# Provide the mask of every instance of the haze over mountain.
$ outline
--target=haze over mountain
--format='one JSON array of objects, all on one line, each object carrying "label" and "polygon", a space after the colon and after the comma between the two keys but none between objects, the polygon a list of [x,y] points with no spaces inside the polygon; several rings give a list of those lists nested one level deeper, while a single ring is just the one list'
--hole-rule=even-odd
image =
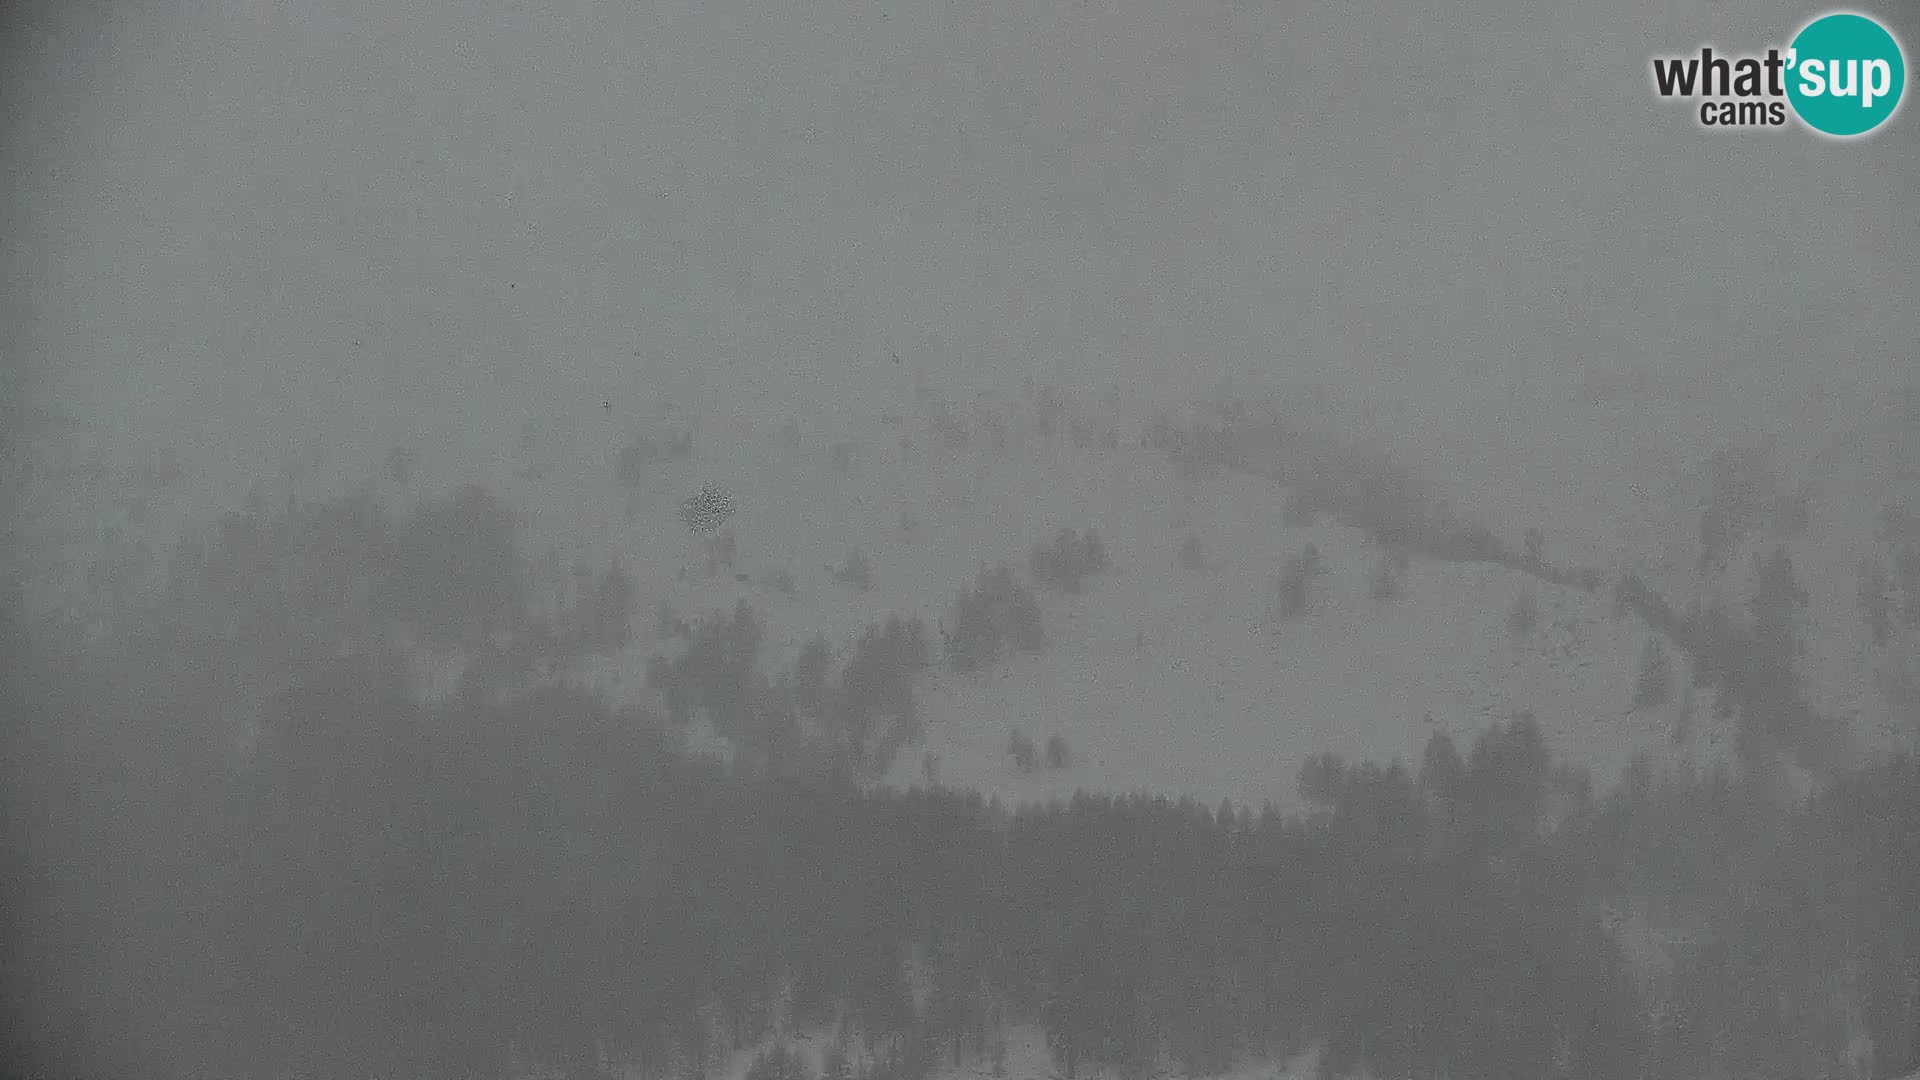
[{"label": "haze over mountain", "polygon": [[[86,1076],[484,1071],[528,1047],[585,1075],[922,1080],[937,1074],[1299,1070],[1465,1076],[1898,1076],[1920,1063],[1920,808],[1907,793],[1920,708],[1920,244],[1912,106],[1868,140],[1703,129],[1649,86],[1653,54],[1782,45],[1813,12],[1778,3],[1401,6],[1360,10],[1154,0],[776,5],[218,0],[194,5],[26,4],[0,21],[0,269],[0,507],[6,511],[9,876],[26,888],[6,988],[22,1056]],[[1872,13],[1920,42],[1911,4]]]},{"label": "haze over mountain", "polygon": [[[222,491],[313,435],[372,455],[405,434],[475,457],[498,452],[522,417],[667,397],[696,412],[857,410],[917,373],[957,390],[1034,378],[1161,399],[1229,377],[1308,382],[1410,453],[1447,456],[1472,486],[1547,497],[1575,480],[1556,431],[1528,418],[1564,382],[1641,371],[1714,383],[1711,434],[1760,427],[1754,393],[1801,414],[1810,384],[1872,396],[1909,370],[1916,225],[1905,198],[1916,138],[1901,124],[1845,149],[1811,137],[1710,137],[1648,92],[1647,50],[1781,40],[1806,14],[1793,6],[1583,5],[1577,13],[1493,5],[1375,17],[1232,5],[1177,12],[1157,4],[824,6],[798,14],[740,5],[579,5],[544,11],[412,2],[300,8],[250,3],[132,11],[26,9],[14,18],[7,229],[18,288],[8,336],[24,394],[89,422],[86,446],[173,444]],[[1700,406],[1641,418],[1617,442],[1697,425]],[[1485,476],[1486,460],[1535,463],[1518,482]]]}]

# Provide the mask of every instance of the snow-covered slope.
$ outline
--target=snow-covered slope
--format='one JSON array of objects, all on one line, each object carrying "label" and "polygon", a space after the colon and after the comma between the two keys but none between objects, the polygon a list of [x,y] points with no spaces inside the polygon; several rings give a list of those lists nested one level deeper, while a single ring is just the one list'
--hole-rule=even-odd
[{"label": "snow-covered slope", "polygon": [[[1466,740],[1489,723],[1533,711],[1557,751],[1609,781],[1637,748],[1665,757],[1710,757],[1722,749],[1708,698],[1677,691],[1669,704],[1629,712],[1641,652],[1656,634],[1602,595],[1549,584],[1500,566],[1414,560],[1396,599],[1371,600],[1367,581],[1380,550],[1363,534],[1327,521],[1296,528],[1285,523],[1285,490],[1256,475],[1218,471],[1177,483],[1173,466],[1129,437],[1116,449],[1084,448],[1019,429],[1027,403],[1016,404],[1015,436],[997,453],[978,430],[967,448],[948,448],[928,427],[928,404],[907,402],[857,448],[844,475],[830,468],[830,447],[848,432],[803,429],[799,447],[785,446],[773,421],[727,429],[702,419],[692,460],[662,464],[630,518],[605,461],[633,428],[613,423],[597,453],[556,438],[542,452],[577,456],[586,467],[572,481],[495,478],[529,513],[534,540],[617,551],[644,583],[640,644],[601,670],[610,690],[637,695],[646,653],[672,648],[652,635],[652,612],[663,602],[684,616],[750,601],[768,620],[769,663],[782,665],[816,631],[844,645],[863,624],[894,612],[919,614],[932,628],[979,566],[1006,558],[1023,567],[1029,546],[1060,528],[1097,528],[1114,561],[1078,595],[1042,591],[1048,647],[966,676],[939,669],[922,686],[927,745],[896,763],[895,782],[922,783],[930,761],[941,783],[971,786],[1015,800],[1064,796],[1076,788],[1150,790],[1251,802],[1291,800],[1300,762],[1319,751],[1413,763],[1436,727]],[[677,498],[706,481],[733,492],[739,573],[709,573],[700,544],[671,513]],[[1324,566],[1305,617],[1277,622],[1267,601],[1284,560],[1312,542]],[[1837,658],[1834,685],[1852,690],[1851,589],[1809,575],[1810,591],[1842,598],[1815,611],[1841,644],[1815,651],[1810,667]],[[1019,773],[1005,751],[1012,730],[1067,739],[1073,762],[1066,771]],[[869,558],[874,582],[864,593],[834,583],[829,568],[855,547]],[[1542,617],[1530,634],[1512,635],[1505,619],[1522,590],[1536,595]],[[1189,532],[1201,538],[1205,568],[1179,566],[1178,543]],[[764,586],[765,573],[786,567],[798,586],[791,596]],[[584,534],[553,527],[579,521],[578,506],[595,508]],[[1096,422],[1131,436],[1132,425],[1110,414]],[[651,429],[666,434],[682,422],[663,414]],[[1678,684],[1685,683],[1685,657],[1672,653]],[[1004,403],[975,401],[979,413]]]},{"label": "snow-covered slope", "polygon": [[[590,677],[619,698],[643,700],[647,656],[675,648],[654,631],[662,605],[688,617],[749,601],[767,622],[766,663],[781,667],[816,632],[843,646],[869,621],[915,612],[933,629],[980,566],[1007,559],[1023,570],[1030,546],[1061,528],[1098,529],[1113,561],[1077,595],[1041,590],[1048,647],[966,676],[938,668],[920,686],[927,744],[901,756],[891,780],[972,786],[1014,801],[1065,795],[1078,788],[1158,791],[1248,802],[1291,800],[1300,762],[1321,751],[1413,764],[1436,728],[1465,740],[1491,722],[1534,712],[1556,751],[1608,783],[1637,749],[1670,760],[1713,757],[1725,747],[1707,695],[1686,693],[1687,658],[1672,650],[1676,690],[1670,703],[1629,712],[1640,655],[1657,634],[1602,594],[1553,585],[1504,567],[1413,559],[1397,597],[1378,602],[1367,587],[1380,552],[1370,538],[1321,517],[1311,527],[1288,523],[1285,490],[1257,475],[1216,470],[1179,475],[1164,455],[1138,446],[1142,408],[1113,393],[1068,401],[1056,434],[1040,435],[1030,393],[938,394],[889,370],[899,392],[878,414],[755,410],[693,416],[666,404],[584,403],[570,416],[528,415],[492,459],[448,458],[422,446],[421,471],[434,484],[485,482],[523,511],[528,551],[599,564],[616,555],[641,584],[634,647],[595,665]],[[1598,395],[1531,393],[1573,442],[1598,446],[1590,472],[1566,456],[1507,464],[1486,449],[1423,467],[1434,489],[1517,544],[1527,525],[1543,527],[1549,562],[1639,573],[1678,608],[1695,599],[1745,600],[1752,554],[1784,542],[1808,595],[1803,676],[1812,704],[1876,742],[1911,733],[1920,646],[1912,628],[1876,647],[1859,617],[1857,564],[1885,553],[1874,523],[1900,462],[1874,464],[1870,430],[1846,454],[1777,456],[1775,483],[1809,493],[1809,515],[1795,535],[1756,530],[1716,576],[1696,572],[1700,509],[1711,492],[1677,441],[1666,465],[1596,433],[1627,420],[1585,414],[1614,406],[1631,388]],[[674,512],[679,500],[709,482],[733,494],[737,565],[711,569],[707,552]],[[1274,620],[1268,602],[1283,562],[1311,542],[1323,564],[1304,617]],[[692,431],[692,456],[655,458],[637,489],[617,480],[617,455],[639,435],[663,440]],[[1068,741],[1071,767],[1020,774],[1005,751],[1012,730]],[[830,569],[855,548],[867,557],[874,581],[864,592],[837,584]],[[1505,619],[1523,590],[1537,597],[1541,618],[1527,635],[1511,634]],[[968,445],[950,445],[935,416],[967,421]],[[1202,567],[1181,566],[1181,540],[1199,537]],[[792,574],[791,594],[768,584],[776,570]],[[1695,399],[1656,388],[1671,410]],[[1532,500],[1502,499],[1505,478]]]},{"label": "snow-covered slope", "polygon": [[[1002,1036],[1003,1046],[993,1062],[985,1064],[970,1062],[958,1066],[944,1065],[934,1071],[932,1080],[1062,1080],[1062,1075],[1050,1056],[1042,1029],[1031,1025],[1016,1025],[1008,1027]],[[1309,1052],[1290,1062],[1248,1064],[1218,1076],[1215,1080],[1305,1080],[1316,1075],[1314,1055]],[[799,1032],[777,1039],[798,1054],[817,1075],[833,1039],[833,1032]],[[756,1056],[776,1040],[733,1054],[725,1071],[717,1074],[727,1080],[744,1080]]]}]

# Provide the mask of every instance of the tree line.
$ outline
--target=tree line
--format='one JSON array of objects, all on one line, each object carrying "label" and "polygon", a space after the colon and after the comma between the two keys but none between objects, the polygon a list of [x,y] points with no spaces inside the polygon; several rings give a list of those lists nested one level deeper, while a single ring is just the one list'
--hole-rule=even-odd
[{"label": "tree line", "polygon": [[[408,668],[418,649],[456,643],[558,659],[619,639],[619,575],[584,569],[544,607],[512,607],[544,578],[513,564],[509,517],[474,490],[392,514],[372,500],[239,515],[182,557],[163,602],[106,630],[0,606],[6,696],[28,720],[10,732],[3,823],[14,858],[4,1057],[51,1075],[500,1075],[529,1057],[590,1077],[605,1060],[631,1061],[661,1080],[713,1075],[726,1055],[798,1027],[843,1032],[843,1080],[921,1080],[941,1062],[990,1061],[1009,1023],[1040,1023],[1062,1074],[1211,1071],[1320,1046],[1328,1074],[1418,1077],[1793,1077],[1837,1073],[1867,1036],[1876,1079],[1920,1068],[1920,764],[1906,756],[1835,772],[1819,798],[1790,804],[1760,775],[1656,775],[1642,762],[1606,797],[1552,759],[1530,719],[1490,729],[1466,749],[1436,733],[1417,768],[1316,757],[1299,777],[1305,813],[1142,795],[1093,795],[1013,809],[965,791],[877,788],[854,764],[911,710],[898,678],[935,654],[908,619],[870,626],[836,673],[823,642],[777,681],[753,674],[760,631],[746,608],[675,627],[699,662],[662,671],[667,716],[503,672],[444,698],[423,698]],[[1004,568],[985,572],[958,602],[1000,649],[1034,643],[1031,599]],[[765,732],[761,750],[721,763],[688,756],[678,734],[695,711],[730,731]],[[231,682],[244,669],[266,687],[237,746]],[[359,632],[354,606],[401,625],[405,635]],[[409,608],[413,562],[440,590]],[[784,1055],[765,1067],[785,1080],[807,1067]],[[1790,613],[1790,574],[1769,586]],[[831,711],[831,723],[767,722]]]},{"label": "tree line", "polygon": [[[1642,766],[1606,798],[1552,760],[1529,719],[1490,729],[1465,750],[1436,733],[1418,769],[1318,757],[1302,773],[1303,814],[1149,795],[1081,795],[1052,805],[1009,808],[966,791],[871,788],[830,772],[775,772],[687,757],[660,719],[563,688],[427,703],[409,691],[402,664],[367,652],[333,662],[273,699],[250,758],[224,758],[187,701],[153,700],[131,658],[69,653],[43,634],[8,634],[24,699],[67,729],[29,750],[37,781],[13,788],[9,820],[69,822],[25,847],[36,935],[23,941],[13,983],[21,1060],[48,1062],[48,1074],[500,1075],[516,1053],[592,1075],[602,1059],[633,1061],[661,1079],[711,1075],[727,1054],[799,1026],[844,1031],[848,1076],[922,1078],[942,1061],[988,1062],[1008,1023],[1041,1023],[1063,1075],[1210,1072],[1319,1045],[1329,1075],[1448,1077],[1689,1077],[1711,1072],[1782,1078],[1831,1073],[1864,1031],[1875,1045],[1874,1076],[1896,1076],[1917,1066],[1914,986],[1920,954],[1920,764],[1902,757],[1848,774],[1812,803],[1796,806],[1728,773],[1658,778]],[[1617,913],[1639,911],[1651,926],[1688,928],[1694,943],[1653,976],[1631,964]],[[136,717],[174,734],[130,750],[113,720]],[[85,862],[138,889],[49,871]]]}]

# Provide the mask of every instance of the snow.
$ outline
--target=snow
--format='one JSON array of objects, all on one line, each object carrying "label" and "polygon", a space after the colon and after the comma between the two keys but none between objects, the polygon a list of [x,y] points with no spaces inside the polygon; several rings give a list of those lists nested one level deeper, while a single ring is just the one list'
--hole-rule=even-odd
[{"label": "snow", "polygon": [[[522,511],[529,555],[554,547],[565,565],[619,558],[640,584],[633,647],[585,672],[616,699],[644,702],[647,656],[674,647],[654,633],[661,604],[689,618],[749,601],[766,621],[766,664],[781,667],[817,632],[844,648],[868,621],[917,613],[932,632],[980,567],[1008,559],[1023,571],[1030,546],[1061,528],[1098,529],[1113,560],[1078,596],[1041,591],[1048,647],[964,676],[939,668],[920,687],[926,744],[902,754],[890,782],[920,784],[928,754],[940,783],[978,788],[1012,802],[1062,797],[1077,789],[1156,792],[1254,804],[1292,801],[1299,763],[1320,751],[1413,764],[1435,729],[1466,742],[1491,723],[1534,712],[1554,751],[1608,784],[1637,750],[1665,763],[1706,762],[1729,750],[1707,693],[1684,693],[1688,664],[1674,652],[1674,701],[1628,713],[1640,653],[1653,632],[1602,596],[1554,586],[1501,567],[1413,560],[1400,597],[1377,603],[1366,595],[1376,548],[1365,536],[1323,520],[1308,529],[1286,525],[1285,491],[1259,476],[1216,471],[1180,478],[1164,455],[1137,446],[1145,404],[1069,397],[1058,437],[1036,434],[1031,402],[954,387],[946,397],[886,365],[894,386],[828,411],[754,400],[719,414],[583,402],[575,414],[520,417],[493,456],[420,456],[433,487],[481,481]],[[1694,573],[1704,448],[1688,429],[1739,408],[1770,416],[1734,388],[1626,381],[1595,398],[1570,382],[1535,378],[1494,399],[1376,400],[1349,416],[1334,398],[1317,404],[1329,423],[1377,433],[1422,469],[1437,493],[1515,542],[1528,525],[1543,526],[1550,562],[1638,572],[1675,606],[1714,596],[1740,601],[1754,554],[1785,542],[1809,596],[1802,675],[1815,708],[1850,723],[1856,739],[1879,747],[1912,737],[1920,663],[1916,631],[1874,647],[1857,612],[1857,566],[1864,556],[1886,559],[1874,518],[1902,475],[1895,450],[1876,458],[1877,422],[1841,392],[1810,398],[1844,452],[1777,452],[1772,463],[1781,488],[1814,493],[1809,529],[1796,536],[1753,535],[1715,580]],[[685,528],[675,508],[708,486],[731,493],[739,572],[708,575],[706,537]],[[1266,603],[1284,561],[1312,541],[1324,563],[1306,616],[1276,623]],[[655,458],[644,490],[620,490],[614,463],[634,437],[694,433],[690,459]],[[1071,768],[1020,774],[1004,751],[1012,729],[1069,742]],[[855,547],[868,558],[874,582],[863,592],[836,583],[829,569]],[[1539,627],[1517,641],[1503,623],[1523,587],[1539,599]],[[1118,449],[1076,449],[1063,435],[1072,418],[1118,436]],[[971,446],[950,448],[930,420],[940,411],[970,421]],[[1205,569],[1187,570],[1175,558],[1188,532],[1201,538]],[[995,450],[982,420],[1012,410],[1006,447]],[[795,579],[791,596],[763,586],[765,575],[784,568]],[[834,470],[832,447],[855,442],[850,468]],[[801,439],[789,447],[780,429],[791,419]],[[444,689],[453,675],[438,663],[431,680]],[[163,545],[158,521],[139,534]]]},{"label": "snow", "polygon": [[[920,688],[927,743],[904,753],[888,779],[902,785],[924,783],[924,754],[932,757],[940,784],[972,787],[1013,802],[1062,798],[1077,789],[1156,792],[1254,804],[1292,801],[1299,764],[1320,751],[1414,765],[1434,729],[1466,742],[1490,724],[1534,712],[1554,751],[1609,784],[1637,750],[1665,763],[1709,762],[1732,746],[1711,716],[1712,694],[1683,694],[1688,666],[1676,651],[1674,701],[1642,712],[1628,712],[1641,650],[1654,633],[1632,616],[1616,617],[1610,597],[1552,585],[1498,566],[1413,560],[1400,598],[1373,602],[1366,581],[1379,550],[1362,534],[1322,520],[1309,529],[1284,524],[1285,491],[1255,475],[1212,472],[1182,491],[1165,456],[1124,443],[1119,450],[1082,449],[1027,433],[1000,455],[982,445],[950,450],[928,430],[926,406],[903,405],[904,424],[882,428],[895,443],[866,443],[845,477],[828,469],[828,447],[848,431],[809,432],[798,451],[781,447],[773,419],[732,431],[705,424],[692,461],[662,466],[650,507],[630,520],[608,512],[587,545],[616,551],[644,585],[637,647],[603,667],[601,678],[617,694],[637,696],[646,653],[669,647],[651,638],[653,609],[664,600],[685,618],[749,600],[768,621],[768,664],[783,665],[814,632],[844,647],[865,622],[915,612],[933,629],[978,567],[1006,558],[1024,570],[1027,549],[1059,528],[1097,528],[1114,561],[1078,595],[1041,591],[1048,646],[972,674],[935,670]],[[1814,598],[1809,619],[1825,637],[1806,662],[1817,702],[1845,716],[1876,708],[1872,679],[1861,677],[1850,562],[1820,558],[1829,537],[1818,528],[1789,545]],[[724,573],[708,578],[698,543],[669,512],[681,493],[712,481],[734,491],[742,584]],[[1274,622],[1265,601],[1285,559],[1311,541],[1323,555],[1311,612],[1295,621]],[[1059,732],[1073,751],[1070,769],[1020,774],[1004,750],[1014,728],[1041,740]],[[553,506],[532,515],[537,529],[578,505],[616,505],[599,478],[587,476],[579,489],[520,490],[513,496]],[[852,547],[868,555],[875,580],[864,593],[835,584],[828,569]],[[1540,601],[1540,625],[1522,640],[1506,632],[1505,617],[1523,587]],[[1176,565],[1179,540],[1190,530],[1201,537],[1208,566],[1192,572]],[[763,572],[786,566],[799,586],[790,598],[759,587]],[[1675,723],[1690,709],[1689,737],[1675,741]],[[1101,421],[1125,434],[1131,423],[1111,414]]]},{"label": "snow", "polygon": [[[1047,1049],[1044,1031],[1036,1025],[1012,1025],[1003,1032],[1005,1051],[999,1071],[989,1064],[970,1061],[959,1066],[944,1063],[933,1071],[931,1080],[1064,1080]],[[1217,1080],[1307,1080],[1315,1075],[1313,1054],[1308,1053],[1288,1062],[1251,1063],[1219,1076]],[[833,1032],[811,1032],[786,1035],[783,1040],[817,1073],[832,1041]],[[777,1040],[772,1039],[732,1055],[726,1068],[716,1074],[719,1080],[744,1080],[753,1060]],[[1100,1074],[1085,1070],[1082,1080],[1090,1080]],[[851,1053],[858,1050],[857,1038],[848,1047]],[[1169,1080],[1157,1075],[1150,1080]]]}]

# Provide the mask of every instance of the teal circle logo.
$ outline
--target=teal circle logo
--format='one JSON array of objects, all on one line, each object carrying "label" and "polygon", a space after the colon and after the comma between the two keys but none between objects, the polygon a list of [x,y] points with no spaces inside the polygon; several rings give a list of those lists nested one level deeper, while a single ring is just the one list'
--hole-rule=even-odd
[{"label": "teal circle logo", "polygon": [[1833,13],[1818,18],[1802,29],[1792,42],[1788,61],[1791,73],[1787,94],[1793,109],[1804,122],[1817,131],[1836,138],[1863,135],[1885,123],[1897,110],[1905,86],[1905,63],[1901,48],[1890,32],[1873,19],[1853,13]]}]

